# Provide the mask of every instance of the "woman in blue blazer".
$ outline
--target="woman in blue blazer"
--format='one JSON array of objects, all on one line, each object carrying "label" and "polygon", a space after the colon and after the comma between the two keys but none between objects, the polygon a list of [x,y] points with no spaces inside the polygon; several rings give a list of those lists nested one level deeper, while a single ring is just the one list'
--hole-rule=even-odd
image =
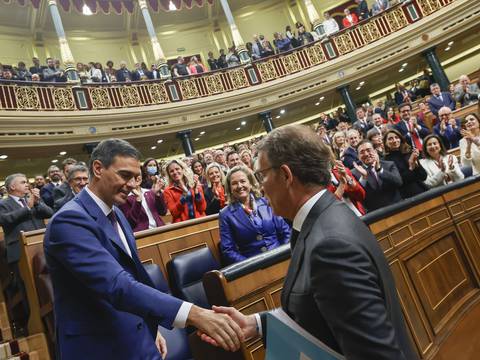
[{"label": "woman in blue blazer", "polygon": [[283,218],[274,215],[266,199],[262,197],[252,171],[245,166],[241,165],[233,168],[227,174],[225,185],[225,189],[229,202],[229,206],[221,210],[219,217],[220,237],[220,246],[224,260],[229,264],[241,261],[253,256],[272,249],[288,242],[290,238],[291,230]]}]

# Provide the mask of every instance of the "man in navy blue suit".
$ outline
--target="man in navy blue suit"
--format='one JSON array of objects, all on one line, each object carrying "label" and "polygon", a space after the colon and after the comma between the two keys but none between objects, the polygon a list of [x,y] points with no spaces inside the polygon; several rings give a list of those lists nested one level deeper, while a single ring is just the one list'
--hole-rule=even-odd
[{"label": "man in navy blue suit", "polygon": [[401,120],[395,125],[395,129],[397,129],[406,139],[410,146],[422,150],[423,138],[430,134],[429,130],[423,122],[415,116],[411,114],[412,107],[410,103],[406,103],[399,105],[399,109]]},{"label": "man in navy blue suit", "polygon": [[436,83],[430,84],[430,88],[432,95],[428,100],[428,104],[431,112],[438,118],[438,112],[441,108],[445,106],[451,109],[452,111],[455,110],[456,106],[455,100],[454,100],[449,92],[442,92],[439,85]]},{"label": "man in navy blue suit", "polygon": [[54,188],[60,186],[62,183],[62,174],[57,165],[52,165],[48,168],[47,172],[50,182],[41,188],[40,195],[42,199],[49,207],[53,209],[54,203],[53,192]]},{"label": "man in navy blue suit", "polygon": [[210,310],[203,309],[156,290],[138,257],[132,229],[117,205],[125,203],[128,195],[135,187],[135,179],[141,175],[138,151],[124,140],[110,139],[101,142],[92,153],[89,166],[91,182],[75,198],[62,207],[49,224],[44,241],[45,254],[53,282],[57,345],[57,359],[75,360],[80,359],[126,359],[162,359],[159,350],[163,350],[157,331],[158,325],[168,328],[194,326],[216,338],[225,349],[234,351],[239,348],[242,335],[240,328],[226,315],[219,316]]}]

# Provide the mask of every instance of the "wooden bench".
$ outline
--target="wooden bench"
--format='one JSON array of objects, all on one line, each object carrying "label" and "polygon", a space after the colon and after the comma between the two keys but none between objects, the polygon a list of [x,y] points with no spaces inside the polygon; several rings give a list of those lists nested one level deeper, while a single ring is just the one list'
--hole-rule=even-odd
[{"label": "wooden bench", "polygon": [[[480,304],[480,177],[467,179],[463,184],[453,184],[448,187],[431,190],[418,198],[407,199],[403,202],[367,215],[363,218],[377,238],[386,256],[395,279],[401,305],[403,309],[410,334],[422,359],[433,359],[442,344],[454,329],[468,319],[465,315]],[[224,270],[211,272],[204,276],[204,286],[211,304],[235,307],[246,314],[273,309],[280,305],[280,295],[289,260],[282,260],[270,266],[230,279]],[[253,339],[242,347],[244,359],[263,359],[265,353],[260,339]],[[470,346],[471,333],[463,336],[465,347]],[[473,354],[465,355],[459,353],[456,360],[469,360]]]}]

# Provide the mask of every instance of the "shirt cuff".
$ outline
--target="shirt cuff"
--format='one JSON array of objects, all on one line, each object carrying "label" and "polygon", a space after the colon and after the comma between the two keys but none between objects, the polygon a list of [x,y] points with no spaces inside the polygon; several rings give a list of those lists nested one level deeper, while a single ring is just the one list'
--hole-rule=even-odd
[{"label": "shirt cuff", "polygon": [[257,325],[257,329],[258,333],[259,336],[263,336],[262,325],[260,316],[257,312],[256,314],[254,314]]},{"label": "shirt cuff", "polygon": [[173,327],[178,328],[185,328],[187,319],[190,311],[193,304],[188,302],[183,302],[179,309],[179,310],[175,318],[173,323]]}]

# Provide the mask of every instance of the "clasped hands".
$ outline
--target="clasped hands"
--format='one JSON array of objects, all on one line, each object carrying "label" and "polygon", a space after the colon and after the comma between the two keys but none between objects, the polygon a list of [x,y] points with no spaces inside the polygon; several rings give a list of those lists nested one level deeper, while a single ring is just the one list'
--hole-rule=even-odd
[{"label": "clasped hands", "polygon": [[257,323],[254,315],[246,316],[234,308],[230,307],[225,307],[213,306],[212,310],[208,310],[200,308],[194,305],[190,311],[187,321],[187,325],[191,325],[197,328],[197,333],[202,340],[214,346],[221,347],[228,351],[237,351],[240,347],[241,343],[257,335],[258,335]]}]

